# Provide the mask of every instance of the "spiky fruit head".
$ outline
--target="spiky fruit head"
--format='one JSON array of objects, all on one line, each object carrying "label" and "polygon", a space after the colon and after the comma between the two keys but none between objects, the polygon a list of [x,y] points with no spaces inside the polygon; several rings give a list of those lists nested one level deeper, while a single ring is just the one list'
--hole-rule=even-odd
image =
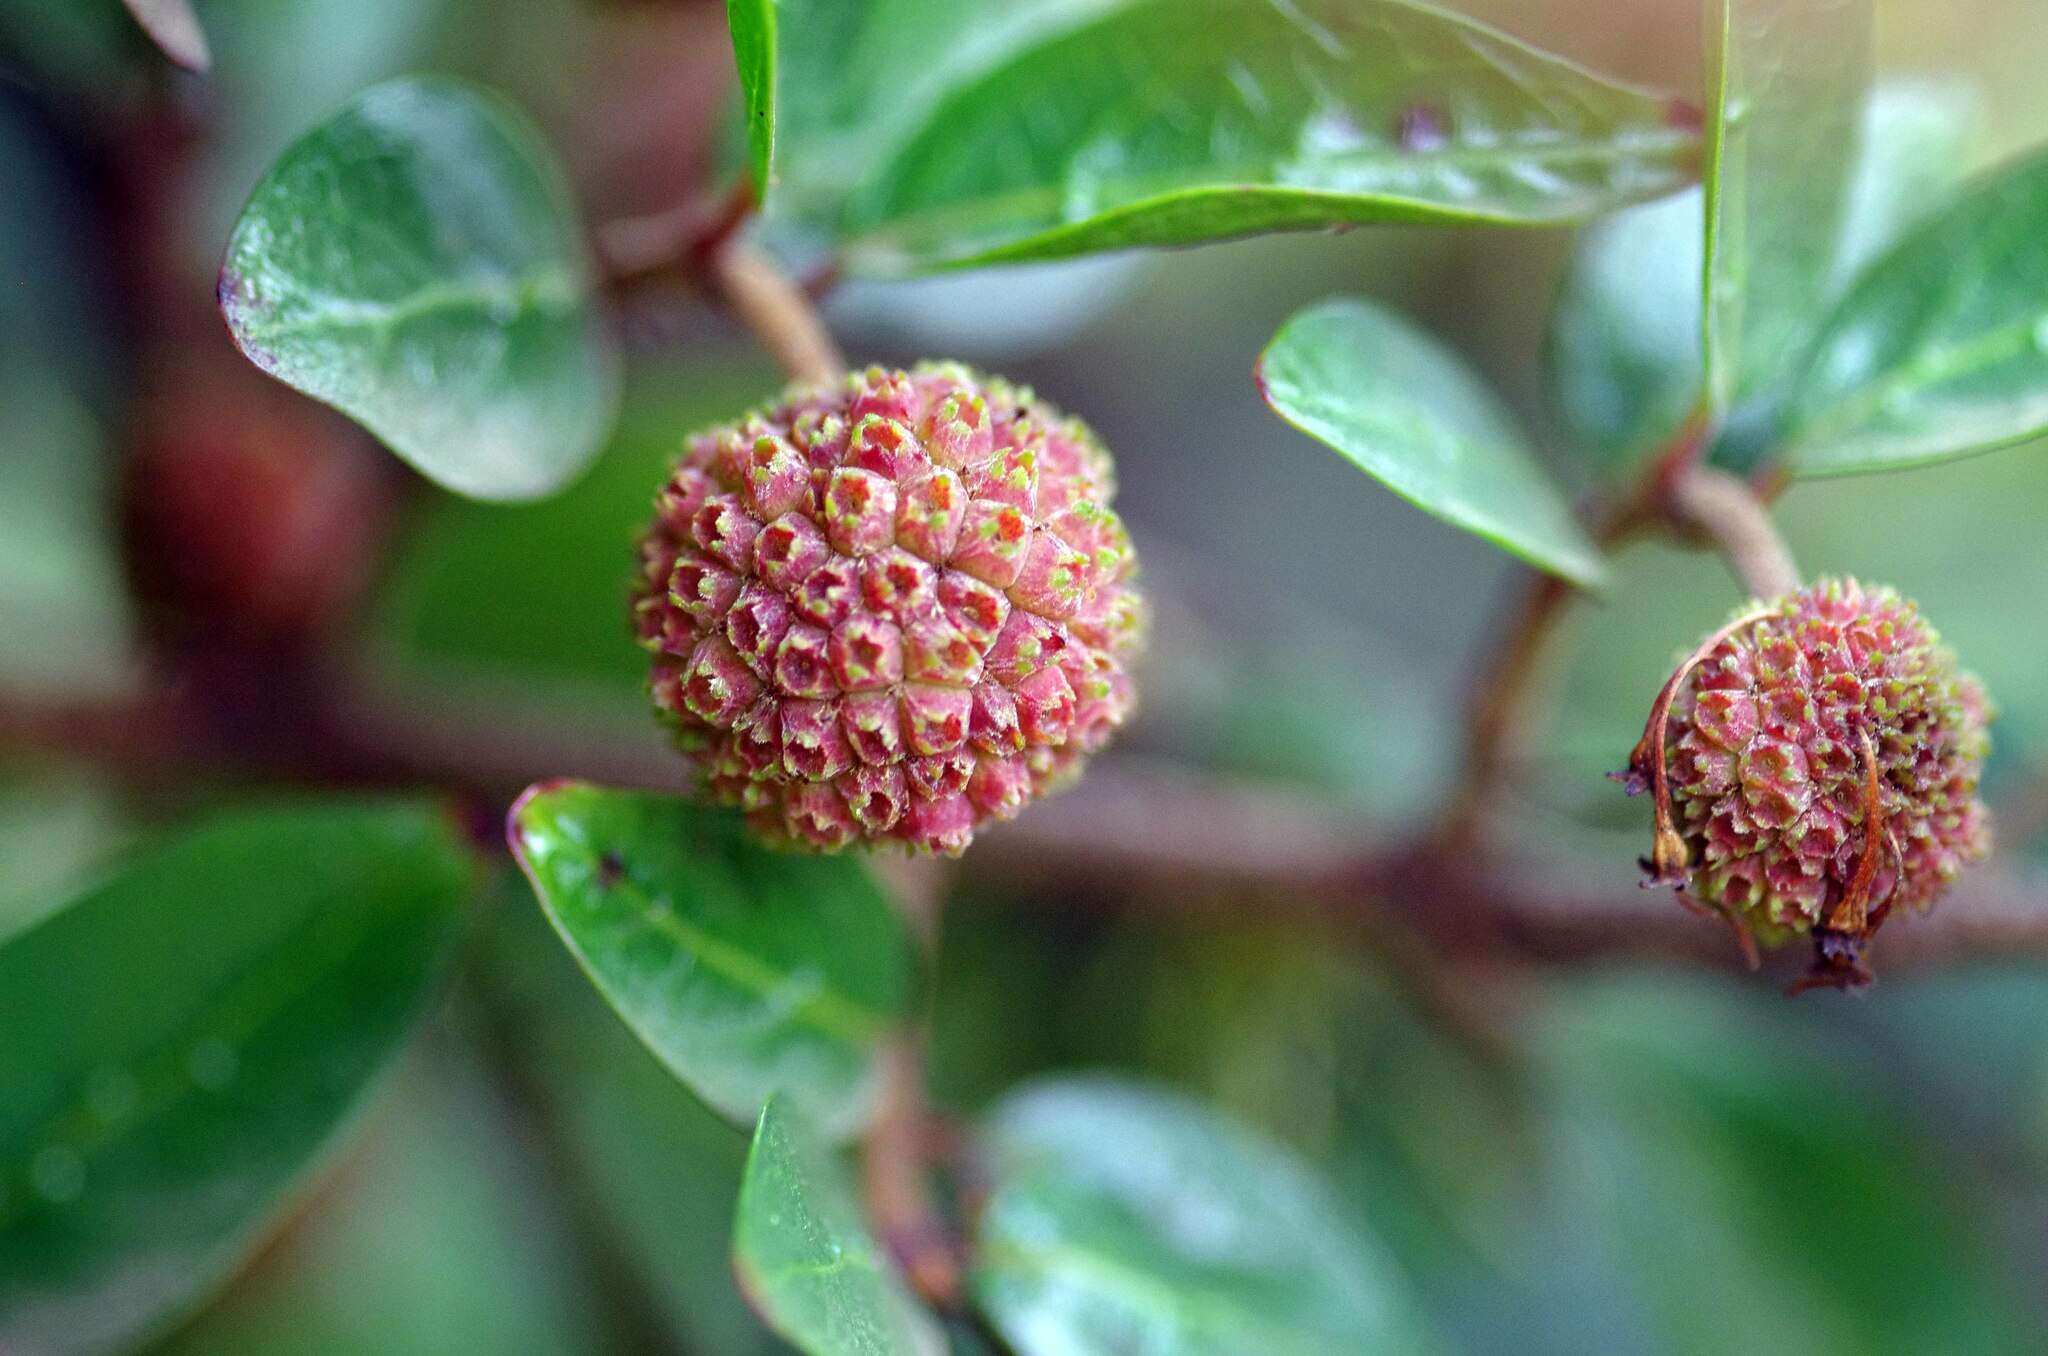
[{"label": "spiky fruit head", "polygon": [[634,603],[636,634],[652,656],[652,699],[719,799],[742,807],[764,835],[821,851],[881,841],[956,856],[986,820],[1006,818],[1072,774],[1129,717],[1134,695],[1127,669],[1141,644],[1143,615],[1129,538],[1114,511],[1112,460],[1092,432],[1021,387],[951,364],[922,364],[908,371],[871,368],[826,386],[794,386],[772,405],[691,437],[643,539]]},{"label": "spiky fruit head", "polygon": [[1889,588],[1868,588],[1849,579],[1822,581],[1739,616],[1675,674],[1661,731],[1655,716],[1629,771],[1632,790],[1655,786],[1660,748],[1666,786],[1660,792],[1660,834],[1653,870],[1700,902],[1744,921],[1768,941],[1814,932],[1860,943],[1894,907],[1924,911],[1964,865],[1989,850],[1989,820],[1977,794],[1991,711],[1980,683],[1963,672],[1912,603]]}]

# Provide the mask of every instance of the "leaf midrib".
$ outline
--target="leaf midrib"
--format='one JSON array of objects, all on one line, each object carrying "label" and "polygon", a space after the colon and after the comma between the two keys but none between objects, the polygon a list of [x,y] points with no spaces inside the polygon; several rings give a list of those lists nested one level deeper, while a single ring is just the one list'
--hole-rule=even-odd
[{"label": "leaf midrib", "polygon": [[373,330],[382,338],[423,319],[445,313],[480,311],[493,316],[506,311],[515,316],[528,311],[556,314],[572,313],[582,303],[582,279],[577,269],[558,263],[513,278],[481,277],[426,285],[394,301],[376,301],[293,285],[293,297],[302,304],[290,319],[262,319],[276,316],[275,308],[253,308],[245,301],[237,303],[237,329],[246,343],[332,331]]},{"label": "leaf midrib", "polygon": [[1797,433],[1796,444],[1825,444],[1865,424],[1901,394],[1927,391],[2036,348],[2035,335],[2045,316],[1992,329],[1963,340],[1921,349],[1912,360],[1884,369],[1878,380],[1857,384],[1840,403]]},{"label": "leaf midrib", "polygon": [[[630,874],[622,874],[619,880],[601,893],[615,895],[634,906],[642,924],[672,941],[720,977],[767,1003],[800,977],[799,972],[779,970],[740,947],[718,937],[682,917],[673,904],[642,887]],[[789,1018],[847,1045],[862,1048],[873,1045],[888,1028],[890,1019],[823,985],[822,975],[820,985],[789,1009]],[[586,955],[581,939],[571,936],[579,955]],[[589,873],[595,898],[595,872]]]},{"label": "leaf midrib", "polygon": [[1243,161],[1227,165],[1203,164],[1196,173],[1110,176],[1098,180],[1137,194],[1126,200],[1103,204],[1080,217],[1047,213],[1065,198],[1064,184],[1054,181],[994,194],[978,194],[916,211],[879,213],[853,225],[857,235],[872,238],[913,235],[917,229],[977,216],[1003,218],[1034,213],[1047,221],[1039,230],[1077,226],[1162,205],[1177,198],[1209,194],[1298,196],[1307,201],[1399,204],[1483,216],[1488,209],[1464,209],[1448,196],[1432,197],[1362,188],[1348,189],[1278,179],[1272,171],[1287,164],[1345,167],[1385,165],[1438,166],[1454,169],[1502,169],[1522,162],[1550,166],[1579,161],[1592,164],[1625,160],[1640,151],[1669,157],[1684,152],[1693,144],[1688,133],[1642,130],[1595,141],[1554,142],[1527,149],[1467,146],[1453,151],[1414,153],[1390,147],[1317,156],[1303,162]]}]

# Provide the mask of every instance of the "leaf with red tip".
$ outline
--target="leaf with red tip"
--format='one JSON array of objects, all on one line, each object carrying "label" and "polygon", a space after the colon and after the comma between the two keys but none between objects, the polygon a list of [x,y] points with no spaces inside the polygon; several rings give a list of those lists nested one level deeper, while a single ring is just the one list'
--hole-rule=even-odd
[{"label": "leaf with red tip", "polygon": [[231,236],[219,283],[219,303],[237,345],[262,370],[351,416],[429,478],[461,494],[492,500],[532,499],[557,491],[586,467],[611,429],[618,398],[617,356],[596,311],[591,274],[566,184],[537,129],[504,99],[456,80],[413,76],[367,89],[288,148],[255,189]]}]

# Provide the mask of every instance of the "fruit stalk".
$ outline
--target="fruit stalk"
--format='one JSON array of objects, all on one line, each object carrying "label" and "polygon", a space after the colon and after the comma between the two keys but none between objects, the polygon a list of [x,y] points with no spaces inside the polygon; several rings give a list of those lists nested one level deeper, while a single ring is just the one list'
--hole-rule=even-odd
[{"label": "fruit stalk", "polygon": [[1668,494],[1667,511],[1677,526],[1703,537],[1719,551],[1742,586],[1757,599],[1774,599],[1796,591],[1801,581],[1794,559],[1764,504],[1746,481],[1710,466],[1694,466],[1674,480]]},{"label": "fruit stalk", "polygon": [[710,259],[710,274],[735,314],[742,320],[795,381],[819,384],[835,381],[845,370],[844,359],[805,292],[764,252],[736,236],[727,239]]}]

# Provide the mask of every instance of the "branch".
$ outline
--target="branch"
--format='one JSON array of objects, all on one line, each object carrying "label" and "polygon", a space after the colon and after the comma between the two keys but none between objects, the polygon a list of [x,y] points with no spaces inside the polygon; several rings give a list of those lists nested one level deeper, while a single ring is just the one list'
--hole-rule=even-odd
[{"label": "branch", "polygon": [[844,359],[816,311],[813,289],[790,278],[770,255],[743,239],[739,233],[758,205],[753,186],[743,181],[724,197],[671,210],[609,222],[598,231],[598,255],[604,277],[615,294],[654,278],[679,275],[710,286],[794,380],[821,384],[836,380],[845,370]]},{"label": "branch", "polygon": [[613,220],[598,227],[595,248],[604,281],[616,293],[651,279],[678,274],[701,277],[709,260],[745,223],[757,205],[752,186],[743,181],[722,197],[694,202],[675,209]]},{"label": "branch", "polygon": [[[1356,824],[1316,797],[1210,784],[1188,771],[1142,770],[1111,760],[1072,789],[978,839],[965,868],[1036,887],[1029,896],[1066,905],[1155,909],[1172,918],[1242,914],[1246,891],[1256,889],[1263,908],[1300,910],[1341,923],[1390,919],[1429,943],[1437,955],[1484,961],[1570,965],[1619,958],[1660,958],[1741,967],[1727,934],[1641,886],[1639,866],[1622,851],[1609,863],[1549,860],[1538,854],[1360,842]],[[1966,870],[1928,916],[1896,919],[1876,944],[1888,969],[2048,955],[2048,874],[2017,860],[1997,859]],[[1156,832],[1129,836],[1130,825],[1141,818]]]},{"label": "branch", "polygon": [[[1591,535],[1608,552],[1639,531],[1659,521],[1707,540],[1719,549],[1746,590],[1763,600],[1775,599],[1798,588],[1798,570],[1758,491],[1742,480],[1702,463],[1711,427],[1702,411],[1687,421],[1648,464],[1635,487],[1600,517]],[[1463,773],[1436,837],[1444,849],[1460,849],[1473,843],[1490,792],[1501,776],[1531,678],[1547,637],[1573,596],[1565,582],[1532,570],[1476,687],[1470,709]]]},{"label": "branch", "polygon": [[[1429,942],[1438,955],[1501,962],[1568,964],[1624,955],[1735,963],[1725,934],[1639,887],[1639,872],[1624,852],[1607,863],[1545,861],[1527,854],[1411,843],[1371,832],[1325,798],[1275,787],[1222,783],[1200,770],[1113,754],[1097,761],[1077,785],[982,833],[962,869],[1003,880],[1006,894],[1027,894],[1071,909],[1160,909],[1173,918],[1242,914],[1248,893],[1265,907],[1372,925],[1387,919]],[[0,741],[98,758],[128,777],[194,772],[363,785],[434,785],[503,802],[540,776],[573,775],[607,783],[681,791],[683,769],[650,723],[629,717],[609,726],[562,706],[484,688],[458,695],[326,671],[303,676],[273,662],[189,672],[132,704],[32,711],[0,704]],[[1888,967],[2048,954],[2048,877],[2016,861],[1996,860],[1965,871],[1929,917],[1893,920],[1878,943]]]}]

